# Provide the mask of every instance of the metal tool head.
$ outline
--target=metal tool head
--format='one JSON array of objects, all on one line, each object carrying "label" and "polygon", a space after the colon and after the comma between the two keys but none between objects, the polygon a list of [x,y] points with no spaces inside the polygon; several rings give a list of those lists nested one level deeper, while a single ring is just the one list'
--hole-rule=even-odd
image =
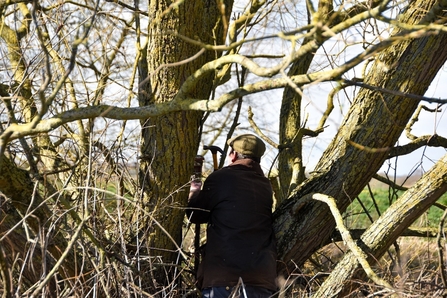
[{"label": "metal tool head", "polygon": [[224,152],[221,148],[217,146],[212,145],[210,146],[203,146],[203,150],[210,150],[212,154],[217,154],[217,152],[220,152],[222,155]]}]

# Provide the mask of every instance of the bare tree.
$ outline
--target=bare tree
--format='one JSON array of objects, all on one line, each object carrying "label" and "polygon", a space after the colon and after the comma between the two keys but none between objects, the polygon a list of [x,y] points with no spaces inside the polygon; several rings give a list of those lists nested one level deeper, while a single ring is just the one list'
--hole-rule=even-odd
[{"label": "bare tree", "polygon": [[[313,254],[329,242],[336,226],[337,212],[333,213],[326,203],[313,199],[321,194],[335,199],[337,211],[342,214],[389,158],[410,154],[419,148],[430,146],[447,147],[445,135],[413,136],[411,130],[421,112],[432,111],[437,116],[446,100],[427,97],[425,93],[447,59],[445,9],[443,1],[320,1],[314,7],[314,2],[260,1],[90,1],[12,1],[1,3],[0,52],[2,56],[0,79],[1,110],[0,161],[0,268],[3,296],[87,296],[91,293],[104,296],[178,296],[194,290],[192,250],[188,246],[188,225],[183,216],[194,156],[201,151],[201,142],[223,141],[236,131],[254,131],[265,139],[273,156],[266,168],[276,189],[275,226],[280,257],[279,274],[287,278],[300,271]],[[336,296],[353,290],[354,273],[358,266],[379,259],[404,231],[446,192],[445,158],[440,160],[378,220],[362,235],[360,249],[369,256],[362,260],[354,250],[346,255],[316,295]],[[306,167],[304,156],[308,143],[315,142],[342,113],[343,118],[329,145],[319,144],[325,150],[314,168]],[[314,87],[333,84],[331,90],[326,91],[325,108],[308,116],[305,101]],[[283,97],[278,110],[266,111],[271,96]],[[275,129],[265,115],[275,112],[280,127]],[[347,108],[339,110],[334,108],[344,93]],[[407,145],[396,146],[404,132],[411,139]],[[439,105],[433,109],[422,110],[423,103]],[[392,283],[383,283],[387,291],[394,291]]]}]

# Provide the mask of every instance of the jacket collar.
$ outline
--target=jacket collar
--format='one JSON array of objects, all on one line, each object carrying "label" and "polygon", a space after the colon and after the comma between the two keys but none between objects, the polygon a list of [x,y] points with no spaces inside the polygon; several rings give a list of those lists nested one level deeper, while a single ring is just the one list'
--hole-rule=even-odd
[{"label": "jacket collar", "polygon": [[251,159],[247,158],[243,159],[239,159],[230,164],[229,167],[233,166],[242,165],[252,169],[259,174],[263,175],[264,177],[264,174],[261,168],[259,163],[256,162]]}]

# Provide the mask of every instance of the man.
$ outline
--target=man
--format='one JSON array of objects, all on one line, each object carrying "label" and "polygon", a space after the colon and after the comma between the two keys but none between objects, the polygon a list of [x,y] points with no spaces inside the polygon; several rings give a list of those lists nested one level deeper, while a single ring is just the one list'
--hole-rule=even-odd
[{"label": "man", "polygon": [[238,290],[240,297],[255,298],[270,297],[276,290],[276,251],[274,235],[272,224],[272,189],[269,181],[264,175],[259,163],[265,151],[265,145],[262,140],[252,134],[244,134],[231,139],[227,142],[230,147],[229,157],[231,162],[228,166],[214,172],[207,178],[201,191],[201,181],[192,181],[188,206],[186,213],[192,223],[208,223],[207,232],[207,241],[203,261],[199,268],[198,277],[204,298],[226,298]]}]

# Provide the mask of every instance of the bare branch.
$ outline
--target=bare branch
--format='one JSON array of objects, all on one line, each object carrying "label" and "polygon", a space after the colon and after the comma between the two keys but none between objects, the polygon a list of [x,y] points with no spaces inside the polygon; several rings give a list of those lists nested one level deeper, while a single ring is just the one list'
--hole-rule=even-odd
[{"label": "bare branch", "polygon": [[345,82],[348,85],[353,86],[357,86],[365,88],[371,90],[380,92],[397,96],[400,96],[430,103],[432,103],[447,104],[447,99],[431,98],[414,94],[411,94],[395,90],[391,90],[384,88],[369,85],[364,83],[357,80],[350,80],[342,79],[341,81]]},{"label": "bare branch", "polygon": [[394,147],[390,149],[389,158],[410,154],[410,153],[415,151],[420,148],[425,146],[432,147],[440,147],[447,148],[447,139],[444,137],[434,134],[436,135],[425,135],[417,138],[408,144]]},{"label": "bare branch", "polygon": [[370,279],[374,281],[377,284],[382,286],[392,292],[395,291],[390,284],[386,281],[377,276],[368,263],[366,254],[356,245],[350,234],[348,229],[344,225],[342,216],[336,205],[334,198],[318,193],[313,195],[313,199],[326,203],[329,207],[333,215],[338,229],[344,241],[355,256],[362,267]]}]

